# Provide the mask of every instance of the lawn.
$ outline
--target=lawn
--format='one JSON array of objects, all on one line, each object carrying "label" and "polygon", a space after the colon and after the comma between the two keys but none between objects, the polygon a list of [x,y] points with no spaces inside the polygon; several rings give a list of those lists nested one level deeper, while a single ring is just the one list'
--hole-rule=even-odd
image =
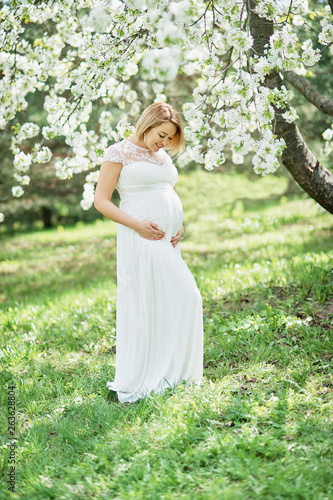
[{"label": "lawn", "polygon": [[[115,361],[116,251],[116,224],[106,220],[87,225],[2,237],[0,244],[0,300],[1,416],[0,498],[36,500],[53,499],[137,499],[149,500],[172,499],[281,499],[320,500],[333,499],[333,402],[333,274],[332,217],[304,194],[285,195],[287,180],[283,177],[270,176],[252,179],[244,176],[199,171],[180,175],[176,188],[184,204],[186,238],[181,245],[183,256],[194,274],[203,298],[205,338],[204,363],[204,381],[200,389],[182,385],[132,404],[120,404],[105,385],[114,377]],[[8,491],[10,466],[16,491]]]}]

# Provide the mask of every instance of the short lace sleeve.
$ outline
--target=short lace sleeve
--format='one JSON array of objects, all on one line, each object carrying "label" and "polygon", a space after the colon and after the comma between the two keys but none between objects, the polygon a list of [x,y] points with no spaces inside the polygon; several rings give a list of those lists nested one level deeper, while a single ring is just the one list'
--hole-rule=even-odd
[{"label": "short lace sleeve", "polygon": [[102,163],[106,161],[117,163],[123,163],[123,157],[122,159],[121,149],[118,144],[113,144],[115,145],[112,145],[106,149],[103,158]]}]

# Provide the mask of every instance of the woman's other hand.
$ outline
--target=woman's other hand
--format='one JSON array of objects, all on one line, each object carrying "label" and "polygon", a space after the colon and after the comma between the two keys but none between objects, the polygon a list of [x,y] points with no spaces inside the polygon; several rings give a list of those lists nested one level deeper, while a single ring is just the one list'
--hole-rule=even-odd
[{"label": "woman's other hand", "polygon": [[173,246],[174,247],[177,245],[182,238],[184,234],[184,230],[182,225],[181,227],[175,236],[171,238],[171,243]]}]

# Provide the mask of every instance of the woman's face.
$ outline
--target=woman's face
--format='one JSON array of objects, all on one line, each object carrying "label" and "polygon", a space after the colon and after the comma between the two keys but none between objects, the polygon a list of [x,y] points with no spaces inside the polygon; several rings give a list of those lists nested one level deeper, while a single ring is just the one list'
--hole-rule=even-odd
[{"label": "woman's face", "polygon": [[146,133],[144,137],[144,141],[148,149],[155,153],[159,151],[160,148],[164,148],[168,146],[173,138],[177,131],[177,127],[173,123],[169,122],[165,122],[153,128]]}]

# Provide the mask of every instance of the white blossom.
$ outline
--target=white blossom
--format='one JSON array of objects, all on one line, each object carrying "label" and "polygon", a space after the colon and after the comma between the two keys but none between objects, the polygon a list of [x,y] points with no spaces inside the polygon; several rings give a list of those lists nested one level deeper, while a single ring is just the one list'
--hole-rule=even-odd
[{"label": "white blossom", "polygon": [[183,113],[186,120],[189,121],[195,119],[197,114],[197,106],[193,103],[185,103],[183,107]]},{"label": "white blossom", "polygon": [[196,138],[196,134],[189,126],[184,128],[184,136],[186,141],[190,142],[194,142]]},{"label": "white blossom", "polygon": [[192,161],[192,157],[188,147],[187,147],[183,153],[177,157],[177,163],[178,167],[183,168],[187,165]]},{"label": "white blossom", "polygon": [[275,172],[279,165],[278,156],[280,156],[285,145],[285,141],[282,139],[274,139],[273,134],[271,130],[264,130],[261,138],[255,147],[256,153],[253,158],[252,161],[254,167],[254,171],[259,174],[264,175]]},{"label": "white blossom", "polygon": [[295,33],[293,33],[290,25],[285,24],[281,30],[274,33],[270,38],[270,50],[267,55],[268,63],[273,67],[275,66],[281,69],[285,68],[289,70],[296,68],[299,64],[299,56],[297,50],[298,39]]},{"label": "white blossom", "polygon": [[291,123],[294,121],[298,118],[296,111],[293,107],[290,107],[290,109],[284,113],[282,115],[285,121],[289,122],[287,123]]},{"label": "white blossom", "polygon": [[70,160],[69,158],[65,158],[65,159],[55,162],[56,175],[61,179],[66,179],[72,177],[73,173],[73,168],[70,164]]},{"label": "white blossom", "polygon": [[201,106],[206,100],[207,98],[204,91],[203,91],[198,87],[194,89],[193,93],[193,97],[196,108],[197,107]]},{"label": "white blossom", "polygon": [[84,199],[81,200],[80,204],[82,209],[84,210],[88,210],[92,207],[93,203],[89,200],[84,198]]},{"label": "white blossom", "polygon": [[324,131],[322,135],[324,140],[327,141],[331,141],[333,138],[333,129],[331,128],[329,128]]},{"label": "white blossom", "polygon": [[15,142],[20,143],[29,138],[35,137],[39,132],[40,129],[38,125],[34,123],[27,122],[22,125],[19,130],[16,136],[15,137]]},{"label": "white blossom", "polygon": [[244,132],[244,130],[236,130],[234,136],[233,134],[232,140],[231,149],[234,154],[237,154],[244,157],[246,155],[255,147],[255,141],[251,138],[250,134]]},{"label": "white blossom", "polygon": [[159,45],[162,46],[164,45],[171,46],[179,41],[181,42],[184,37],[184,32],[181,26],[177,24],[170,19],[166,16],[163,16],[157,24],[156,39]]},{"label": "white blossom", "polygon": [[[308,13],[308,0],[295,0],[293,1],[292,10],[295,15],[306,16]],[[286,8],[289,8],[288,4],[287,6],[286,4]]]},{"label": "white blossom", "polygon": [[324,25],[321,32],[318,37],[319,42],[324,45],[328,45],[332,43],[333,43],[333,24],[328,24]]},{"label": "white blossom", "polygon": [[90,11],[89,14],[81,18],[81,22],[84,26],[89,28],[94,31],[103,32],[112,26],[112,18],[108,10],[106,2],[101,2],[96,4]]},{"label": "white blossom", "polygon": [[292,21],[293,25],[298,26],[302,26],[304,23],[304,17],[300,15],[295,15],[294,17],[293,15]]},{"label": "white blossom", "polygon": [[94,192],[95,188],[93,184],[87,181],[84,185],[83,198],[81,202],[81,207],[85,210],[87,210],[92,207],[94,200]]},{"label": "white blossom", "polygon": [[232,162],[235,164],[243,164],[244,162],[244,156],[238,153],[233,153],[232,156]]},{"label": "white blossom", "polygon": [[14,156],[14,165],[17,170],[21,172],[25,172],[28,171],[32,161],[32,155],[30,154],[26,154],[22,151]]},{"label": "white blossom", "polygon": [[234,47],[236,50],[241,51],[246,51],[250,49],[253,44],[253,39],[251,35],[247,32],[245,32],[239,29],[234,28],[234,29],[229,30],[227,34],[227,40],[230,46]]},{"label": "white blossom", "polygon": [[97,183],[99,175],[99,172],[97,171],[96,171],[89,173],[86,177],[86,182],[89,183]]},{"label": "white blossom", "polygon": [[27,175],[23,176],[17,176],[16,181],[17,179],[19,183],[20,182],[21,185],[29,185],[30,181],[30,177]]},{"label": "white blossom", "polygon": [[274,0],[258,0],[257,4],[254,10],[257,15],[268,19],[273,20],[276,16],[277,15],[281,13],[281,10],[279,9],[280,5]]},{"label": "white blossom", "polygon": [[117,131],[120,138],[126,137],[133,134],[135,130],[133,126],[125,119],[121,119],[116,126]]},{"label": "white blossom", "polygon": [[144,71],[143,76],[149,77],[155,74],[159,81],[171,81],[176,77],[180,63],[179,58],[179,54],[178,50],[169,48],[164,48],[162,49],[154,49],[147,52],[144,57],[142,61],[142,66]]},{"label": "white blossom", "polygon": [[204,160],[202,150],[201,152],[202,146],[200,145],[195,145],[190,151],[191,156],[193,160],[199,163],[202,163]]},{"label": "white blossom", "polygon": [[306,40],[302,45],[303,52],[302,56],[302,60],[305,65],[308,66],[312,66],[316,63],[318,62],[321,57],[319,49],[314,50],[312,46],[312,41],[310,40]]},{"label": "white blossom", "polygon": [[175,18],[178,22],[189,23],[190,23],[191,17],[190,11],[191,7],[191,4],[189,0],[181,0],[179,1],[175,1],[171,2],[169,6],[169,10],[175,17]]},{"label": "white blossom", "polygon": [[37,152],[34,159],[38,163],[46,163],[50,161],[52,157],[52,153],[50,149],[48,147],[44,146],[38,151]]},{"label": "white blossom", "polygon": [[231,109],[225,112],[224,115],[224,122],[227,127],[232,128],[236,128],[242,121],[242,110],[237,108],[231,108]]},{"label": "white blossom", "polygon": [[13,187],[12,188],[12,194],[13,196],[19,198],[17,197],[21,197],[24,193],[24,191],[22,187],[20,186],[15,186]]}]

